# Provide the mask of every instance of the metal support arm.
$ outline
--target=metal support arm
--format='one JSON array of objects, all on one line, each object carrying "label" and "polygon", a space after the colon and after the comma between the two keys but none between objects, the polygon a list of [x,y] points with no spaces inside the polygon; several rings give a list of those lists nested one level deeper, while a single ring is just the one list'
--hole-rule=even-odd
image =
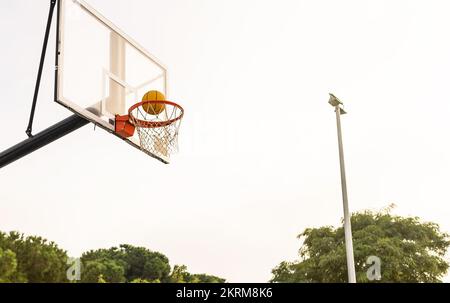
[{"label": "metal support arm", "polygon": [[29,120],[28,126],[26,130],[26,134],[30,137],[32,137],[32,128],[37,100],[38,96],[43,67],[46,53],[50,30],[53,14],[54,9],[56,4],[56,0],[50,0],[50,7],[49,12],[44,39],[41,55],[39,67],[36,81],[33,99]]},{"label": "metal support arm", "polygon": [[[57,27],[56,52],[55,66],[57,69],[58,63],[58,39],[59,17],[59,12],[60,0],[50,0],[50,7],[45,34],[36,83],[29,122],[26,132],[26,134],[30,137],[0,153],[0,168],[1,168],[23,157],[52,142],[68,134],[89,123],[89,121],[78,115],[73,115],[53,125],[33,136],[32,133],[32,127],[36,104],[38,96],[44,61],[47,47],[52,18],[55,6],[58,2],[58,10],[56,26]],[[57,99],[57,73],[55,73],[55,83],[54,98]]]},{"label": "metal support arm", "polygon": [[56,140],[68,134],[89,123],[89,121],[75,114],[53,125],[33,136],[19,143],[0,153],[0,168],[1,168],[19,159]]}]

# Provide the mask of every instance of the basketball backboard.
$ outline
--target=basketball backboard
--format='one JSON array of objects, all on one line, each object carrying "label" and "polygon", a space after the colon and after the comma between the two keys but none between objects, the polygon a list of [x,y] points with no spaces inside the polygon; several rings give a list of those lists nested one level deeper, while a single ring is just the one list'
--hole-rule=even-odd
[{"label": "basketball backboard", "polygon": [[115,115],[125,115],[130,107],[141,100],[142,96],[148,91],[155,90],[162,92],[167,98],[167,71],[162,63],[132,39],[85,2],[80,0],[60,0],[58,15],[58,26],[57,83],[57,102],[102,128],[124,140],[133,146],[144,151],[151,156],[167,164],[169,158],[142,149],[137,134],[127,138],[118,135],[115,131]]}]

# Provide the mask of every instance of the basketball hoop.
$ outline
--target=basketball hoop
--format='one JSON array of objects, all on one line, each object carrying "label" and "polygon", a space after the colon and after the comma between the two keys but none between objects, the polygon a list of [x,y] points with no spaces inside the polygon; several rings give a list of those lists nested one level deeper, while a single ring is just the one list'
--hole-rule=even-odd
[{"label": "basketball hoop", "polygon": [[[179,105],[173,102],[158,100],[156,101],[145,101],[137,103],[129,108],[128,114],[129,122],[134,125],[137,131],[141,148],[146,151],[156,155],[168,158],[172,154],[178,151],[178,132],[184,113],[184,109]],[[145,108],[153,107],[163,108],[158,114],[150,114],[148,108],[146,111]]]}]

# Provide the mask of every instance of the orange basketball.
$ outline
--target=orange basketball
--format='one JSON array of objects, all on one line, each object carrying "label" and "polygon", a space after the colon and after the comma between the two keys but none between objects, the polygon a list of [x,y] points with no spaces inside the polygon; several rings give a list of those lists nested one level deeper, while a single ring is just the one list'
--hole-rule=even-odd
[{"label": "orange basketball", "polygon": [[[165,105],[162,103],[156,103],[158,104],[151,103],[147,103],[142,105],[143,110],[149,114],[153,115],[157,115],[161,113],[165,109]],[[165,96],[161,92],[154,90],[150,91],[149,91],[143,96],[142,101],[156,101],[160,100],[163,101],[165,100]]]}]

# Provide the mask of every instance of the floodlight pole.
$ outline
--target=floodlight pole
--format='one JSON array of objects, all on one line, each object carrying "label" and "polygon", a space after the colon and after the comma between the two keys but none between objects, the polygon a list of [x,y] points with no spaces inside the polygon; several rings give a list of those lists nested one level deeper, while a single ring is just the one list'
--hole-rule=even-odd
[{"label": "floodlight pole", "polygon": [[344,216],[344,223],[345,243],[347,263],[348,277],[348,283],[356,283],[356,277],[354,261],[353,245],[352,236],[351,226],[350,215],[348,204],[348,200],[346,179],[344,157],[342,137],[341,122],[340,118],[341,114],[346,114],[345,110],[340,106],[344,104],[337,98],[331,93],[329,102],[335,109],[337,125],[338,142],[340,163],[341,182]]}]

